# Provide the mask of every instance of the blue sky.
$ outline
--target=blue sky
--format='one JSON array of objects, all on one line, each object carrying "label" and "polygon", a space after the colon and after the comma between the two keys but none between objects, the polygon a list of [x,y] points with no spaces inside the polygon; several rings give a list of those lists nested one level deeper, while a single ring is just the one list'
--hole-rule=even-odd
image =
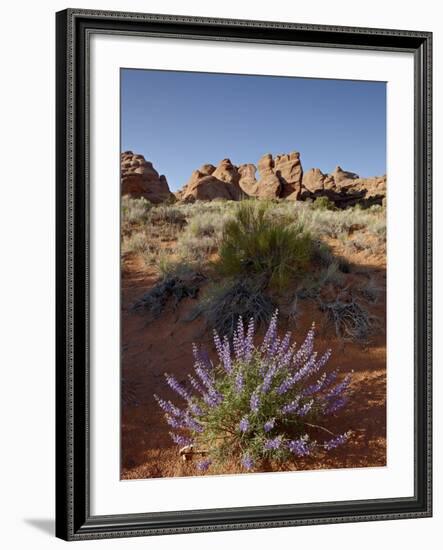
[{"label": "blue sky", "polygon": [[143,154],[161,174],[165,174],[172,191],[182,188],[194,170],[206,163],[216,164],[224,158],[230,158],[234,164],[255,163],[265,153],[279,154],[299,150],[304,171],[317,166],[324,172],[331,172],[337,164],[364,177],[386,173],[386,84],[381,82],[312,79],[147,70],[121,69],[121,149]]}]

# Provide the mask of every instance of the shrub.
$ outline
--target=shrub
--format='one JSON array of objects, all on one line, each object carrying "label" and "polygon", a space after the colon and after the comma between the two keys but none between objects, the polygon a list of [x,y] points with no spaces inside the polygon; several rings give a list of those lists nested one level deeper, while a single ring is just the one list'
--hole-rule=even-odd
[{"label": "shrub", "polygon": [[[179,383],[172,375],[166,374],[167,385],[184,401],[184,407],[180,408],[170,401],[155,396],[171,429],[170,436],[179,446],[192,446],[192,454],[204,454],[197,466],[200,470],[221,466],[235,458],[245,470],[259,468],[262,463],[271,459],[283,462],[295,457],[303,457],[320,450],[329,451],[346,442],[351,432],[335,434],[318,425],[321,420],[332,415],[346,404],[350,375],[338,382],[337,371],[326,373],[325,368],[332,352],[328,350],[319,357],[314,350],[314,326],[310,329],[303,344],[297,348],[291,344],[290,332],[280,339],[277,333],[277,313],[274,313],[261,346],[254,345],[254,321],[250,321],[246,331],[241,318],[231,344],[227,337],[221,338],[215,333],[214,342],[218,357],[217,364],[213,363],[206,352],[194,346],[194,373],[189,376],[189,384]],[[327,438],[317,442],[311,434],[327,432]]]},{"label": "shrub", "polygon": [[353,298],[347,302],[340,300],[338,297],[335,301],[327,303],[324,302],[320,303],[320,309],[326,313],[329,320],[333,325],[337,336],[346,340],[361,341],[367,341],[373,330],[377,320],[375,317],[370,315],[368,311],[364,308]]},{"label": "shrub", "polygon": [[184,281],[189,281],[195,277],[199,277],[204,278],[204,277],[199,271],[195,269],[195,266],[182,261],[178,261],[170,258],[172,257],[164,256],[166,257],[159,257],[158,264],[158,269],[163,279],[165,279],[168,277],[173,278],[180,279]]},{"label": "shrub", "polygon": [[188,225],[187,230],[195,237],[201,238],[202,237],[217,237],[221,234],[225,218],[224,213],[213,211],[215,212],[206,212],[199,215],[194,215]]},{"label": "shrub", "polygon": [[322,290],[326,285],[331,284],[335,286],[342,286],[344,277],[340,269],[337,261],[333,261],[332,263],[322,269],[314,276],[308,276],[302,280],[300,287],[297,292],[297,297],[301,299],[305,299],[309,298],[314,299],[318,298]]},{"label": "shrub", "polygon": [[196,273],[190,273],[186,275],[169,275],[159,282],[134,303],[133,310],[143,310],[150,314],[153,318],[157,318],[164,310],[171,301],[174,310],[184,298],[191,298],[196,299],[200,288],[201,283],[204,279],[203,275]]},{"label": "shrub", "polygon": [[316,198],[312,204],[312,208],[315,210],[337,210],[337,208],[334,202],[330,200],[327,196],[320,196]]},{"label": "shrub", "polygon": [[172,206],[163,205],[159,205],[151,209],[149,219],[153,223],[164,223],[182,226],[186,224],[186,216],[178,207]]},{"label": "shrub", "polygon": [[246,318],[252,318],[257,326],[268,323],[272,316],[275,306],[271,299],[264,294],[262,282],[259,280],[233,279],[219,285],[212,285],[192,314],[190,320],[194,319],[201,314],[212,328],[221,334],[232,337],[239,317]]},{"label": "shrub", "polygon": [[209,255],[216,250],[216,241],[214,237],[204,236],[198,238],[186,231],[180,235],[177,245],[180,257],[187,262],[192,262],[201,263],[206,260]]},{"label": "shrub", "polygon": [[139,223],[145,223],[149,217],[149,213],[152,207],[152,204],[144,198],[132,198],[127,195],[122,197],[121,203],[122,223],[122,228],[125,228],[129,225]]},{"label": "shrub", "polygon": [[364,298],[366,300],[371,303],[377,303],[379,298],[384,292],[383,287],[377,285],[376,281],[371,277],[367,283],[359,287],[360,292]]},{"label": "shrub", "polygon": [[151,253],[155,248],[148,237],[145,231],[136,231],[127,236],[124,236],[122,240],[121,247],[122,254],[133,253],[142,255]]},{"label": "shrub", "polygon": [[268,284],[279,289],[286,287],[306,266],[310,258],[312,241],[310,236],[304,229],[302,224],[287,224],[278,219],[271,219],[267,214],[270,205],[257,203],[250,201],[244,201],[238,206],[234,218],[228,221],[225,226],[219,251],[219,268],[221,273],[228,276],[249,275],[265,276]]},{"label": "shrub", "polygon": [[384,216],[382,217],[376,218],[370,227],[370,231],[383,242],[386,242],[387,233],[386,220]]}]

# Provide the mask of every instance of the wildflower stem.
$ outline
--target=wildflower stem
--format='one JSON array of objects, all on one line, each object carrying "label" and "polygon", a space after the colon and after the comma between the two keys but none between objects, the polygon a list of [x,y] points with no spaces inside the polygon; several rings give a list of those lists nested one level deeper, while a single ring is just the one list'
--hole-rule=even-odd
[{"label": "wildflower stem", "polygon": [[322,426],[306,422],[304,422],[304,424],[310,427],[317,428],[322,430],[326,432],[331,435],[336,436],[336,434],[326,428]]}]

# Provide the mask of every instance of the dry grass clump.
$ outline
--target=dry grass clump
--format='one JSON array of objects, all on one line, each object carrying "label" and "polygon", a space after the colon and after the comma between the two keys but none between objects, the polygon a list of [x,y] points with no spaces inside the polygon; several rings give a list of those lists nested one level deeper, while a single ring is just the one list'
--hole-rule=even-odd
[{"label": "dry grass clump", "polygon": [[194,272],[193,270],[184,267],[171,272],[133,304],[133,309],[137,311],[143,310],[151,315],[152,319],[157,318],[165,309],[168,305],[172,305],[172,309],[176,309],[178,305],[183,299],[188,298],[196,299],[201,285],[205,278],[201,273]]},{"label": "dry grass clump", "polygon": [[161,270],[161,266],[171,258],[174,252],[170,247],[160,248],[158,241],[149,233],[148,228],[140,231],[130,233],[129,235],[123,237],[121,245],[121,253],[124,256],[130,253],[135,254],[141,259],[146,267],[154,267]]},{"label": "dry grass clump", "polygon": [[359,287],[358,289],[363,298],[368,302],[373,304],[377,303],[379,299],[384,292],[384,289],[375,281],[374,277],[370,277],[368,281],[364,284]]},{"label": "dry grass clump", "polygon": [[257,326],[268,323],[276,307],[271,298],[265,294],[262,281],[242,278],[238,279],[230,279],[221,283],[210,286],[188,319],[193,320],[202,314],[208,325],[222,335],[232,336],[237,325],[239,317],[246,319],[253,318]]},{"label": "dry grass clump", "polygon": [[223,229],[228,220],[232,219],[231,213],[216,211],[214,212],[204,212],[200,215],[193,215],[190,220],[186,229],[192,235],[197,238],[206,237],[214,237],[219,241],[222,235]]},{"label": "dry grass clump", "polygon": [[180,258],[187,262],[193,262],[197,264],[200,264],[205,261],[212,252],[216,251],[217,247],[217,240],[212,236],[208,236],[196,237],[188,232],[184,232],[179,238],[177,244],[177,248]]},{"label": "dry grass clump", "polygon": [[338,297],[333,302],[324,302],[320,301],[320,309],[325,312],[329,321],[333,326],[335,330],[336,336],[345,340],[360,341],[367,342],[377,323],[377,319],[373,316],[353,297],[348,301],[343,301]]},{"label": "dry grass clump", "polygon": [[316,273],[307,275],[301,282],[297,291],[297,297],[301,299],[317,299],[326,285],[331,285],[342,288],[344,280],[344,275],[340,268],[340,264],[336,261],[333,262]]},{"label": "dry grass clump", "polygon": [[152,205],[150,202],[143,198],[135,199],[128,196],[123,196],[121,202],[121,219],[122,233],[125,234],[131,231],[134,226],[138,226],[144,224],[149,219],[149,215]]},{"label": "dry grass clump", "polygon": [[178,225],[180,228],[186,224],[186,217],[180,208],[174,206],[170,206],[160,205],[151,209],[149,213],[149,221],[153,224],[169,224]]}]

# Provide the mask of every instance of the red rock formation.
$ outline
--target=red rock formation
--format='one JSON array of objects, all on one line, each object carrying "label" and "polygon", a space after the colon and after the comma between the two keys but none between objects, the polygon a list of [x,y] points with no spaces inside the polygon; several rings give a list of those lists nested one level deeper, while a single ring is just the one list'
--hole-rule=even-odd
[{"label": "red rock formation", "polygon": [[179,199],[190,202],[197,200],[203,200],[207,201],[216,199],[239,200],[241,194],[241,190],[238,182],[240,178],[237,167],[233,165],[229,159],[223,159],[216,168],[212,165],[204,165],[199,169],[193,172],[190,179],[182,190],[176,194]]},{"label": "red rock formation", "polygon": [[369,178],[361,178],[355,173],[342,170],[338,165],[332,174],[323,174],[321,170],[317,168],[312,169],[306,172],[303,177],[303,191],[304,197],[311,197],[326,196],[339,206],[345,206],[355,204],[358,202],[369,204],[380,204],[386,195],[386,175]]},{"label": "red rock formation", "polygon": [[142,154],[135,154],[131,151],[127,151],[121,154],[121,191],[122,195],[129,195],[136,198],[144,197],[154,204],[162,203],[174,197],[170,190],[165,176],[159,174],[153,167],[152,163],[145,160]]},{"label": "red rock formation", "polygon": [[292,153],[276,156],[274,160],[274,172],[280,180],[282,187],[280,198],[287,198],[290,200],[297,200],[301,198],[303,171],[300,159],[300,154],[297,152],[290,152]]},{"label": "red rock formation", "polygon": [[[177,200],[190,201],[201,200],[208,201],[216,199],[239,200],[244,197],[252,197],[260,199],[284,198],[290,200],[314,199],[319,196],[326,196],[339,206],[347,206],[359,202],[369,204],[380,204],[386,195],[386,176],[367,178],[360,178],[357,174],[344,170],[339,166],[330,174],[325,174],[317,167],[303,173],[299,152],[274,156],[265,153],[258,161],[257,167],[253,164],[243,164],[237,167],[228,159],[223,159],[217,167],[211,164],[205,164],[193,172],[183,189],[175,193]],[[135,197],[144,197],[156,204],[169,200],[174,196],[170,191],[165,176],[160,176],[150,163],[141,156],[128,151],[121,154],[121,170],[122,194],[128,194]],[[258,167],[258,179],[255,178]]]},{"label": "red rock formation", "polygon": [[238,172],[240,176],[239,185],[243,193],[247,196],[254,197],[258,196],[258,187],[255,175],[257,170],[255,164],[243,164],[238,167]]}]

